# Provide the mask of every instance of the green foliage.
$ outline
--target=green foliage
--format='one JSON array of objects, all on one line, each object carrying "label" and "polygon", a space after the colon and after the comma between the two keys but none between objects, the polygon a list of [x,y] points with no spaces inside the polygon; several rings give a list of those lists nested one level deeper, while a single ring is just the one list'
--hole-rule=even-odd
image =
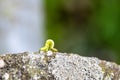
[{"label": "green foliage", "polygon": [[46,38],[50,38],[54,39],[57,46],[57,47],[60,51],[69,52],[79,53],[83,55],[94,56],[96,56],[102,59],[112,60],[113,61],[117,61],[119,64],[120,58],[119,59],[120,56],[120,32],[120,7],[119,5],[120,1],[118,0],[109,0],[111,1],[105,0],[93,0],[86,2],[88,1],[74,0],[56,0],[46,0],[46,31],[47,35]]},{"label": "green foliage", "polygon": [[[115,56],[118,56],[118,59],[117,59],[120,64],[119,59],[120,55],[119,52],[120,54],[120,49],[119,44],[120,46],[120,40],[119,42],[120,38],[120,35],[119,37],[120,33],[120,22],[119,24],[120,16],[120,8],[119,3],[120,1],[118,0],[112,0],[108,2],[107,0],[100,0],[99,3],[100,3],[99,7],[100,7],[96,14],[95,20],[97,20],[97,27],[99,28],[99,32],[98,32],[97,36],[101,36],[99,37],[100,43],[101,44],[102,44],[106,46],[106,48],[110,48],[108,49],[114,52]],[[97,33],[98,30],[94,32],[95,33]]]}]

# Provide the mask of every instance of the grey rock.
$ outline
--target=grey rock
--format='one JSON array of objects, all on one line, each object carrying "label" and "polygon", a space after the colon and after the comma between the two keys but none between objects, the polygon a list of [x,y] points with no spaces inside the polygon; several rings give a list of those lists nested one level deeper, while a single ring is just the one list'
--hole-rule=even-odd
[{"label": "grey rock", "polygon": [[44,52],[40,51],[42,52],[27,52],[15,54],[9,53],[0,55],[0,80],[120,80],[120,66],[115,63],[106,61],[105,60],[101,60],[97,58],[93,57],[85,57],[75,54],[62,53],[58,52],[54,52],[48,51],[49,52]]}]

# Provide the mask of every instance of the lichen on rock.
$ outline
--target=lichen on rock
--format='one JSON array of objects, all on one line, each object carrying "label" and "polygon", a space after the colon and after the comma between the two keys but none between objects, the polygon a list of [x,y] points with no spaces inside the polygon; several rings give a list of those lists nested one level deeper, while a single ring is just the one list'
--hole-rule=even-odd
[{"label": "lichen on rock", "polygon": [[41,52],[27,52],[15,54],[10,54],[12,53],[0,55],[0,80],[119,80],[120,78],[120,66],[114,63],[101,60],[97,58],[93,57],[85,57],[75,54],[71,54],[56,52],[49,51],[47,52],[39,51]]},{"label": "lichen on rock", "polygon": [[103,76],[102,70],[101,70],[102,68],[98,65],[100,61],[96,58],[92,58],[84,57],[77,55],[73,54],[75,55],[72,54],[68,56],[67,54],[60,55],[63,53],[59,54],[58,54],[55,59],[53,59],[49,65],[49,69],[50,73],[52,73],[56,79],[57,80],[102,80]]},{"label": "lichen on rock", "polygon": [[13,54],[9,54],[1,55],[0,57],[3,61],[4,59],[5,65],[5,66],[1,68],[0,69],[0,79],[4,80],[4,75],[6,74],[10,75],[9,76],[8,80],[40,80],[44,79],[46,80],[48,77],[47,68],[48,62],[47,64],[44,60],[43,62],[42,56],[45,56],[42,54],[38,54],[40,53],[36,54],[28,52],[23,52],[25,53]]}]

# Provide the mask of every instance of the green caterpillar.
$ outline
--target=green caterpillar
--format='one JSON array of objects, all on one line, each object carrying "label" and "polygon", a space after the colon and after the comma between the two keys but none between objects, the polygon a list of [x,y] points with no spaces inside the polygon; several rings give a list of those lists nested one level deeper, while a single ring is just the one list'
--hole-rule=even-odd
[{"label": "green caterpillar", "polygon": [[52,39],[48,39],[45,43],[45,46],[39,49],[42,51],[45,51],[46,52],[50,50],[54,52],[55,52],[59,51],[55,48],[54,47],[54,41]]}]

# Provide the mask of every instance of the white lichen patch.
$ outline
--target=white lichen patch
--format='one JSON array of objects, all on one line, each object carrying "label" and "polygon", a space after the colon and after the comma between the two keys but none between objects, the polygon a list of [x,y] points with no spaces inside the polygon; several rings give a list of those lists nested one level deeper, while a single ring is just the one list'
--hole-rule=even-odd
[{"label": "white lichen patch", "polygon": [[53,55],[53,52],[52,51],[48,51],[47,54],[48,57]]},{"label": "white lichen patch", "polygon": [[5,65],[5,63],[3,59],[0,59],[0,68],[3,68]]},{"label": "white lichen patch", "polygon": [[45,52],[44,51],[40,51],[40,54],[44,54]]},{"label": "white lichen patch", "polygon": [[98,65],[99,60],[96,58],[89,58],[89,59],[86,57],[82,57],[78,55],[74,55],[76,54],[72,55],[66,56],[66,54],[61,54],[63,55],[57,54],[56,55],[55,59],[52,59],[48,67],[48,69],[49,73],[50,73],[54,76],[56,80],[102,80],[103,78],[102,68]]},{"label": "white lichen patch", "polygon": [[33,78],[33,80],[39,80],[40,78],[40,76],[36,75],[34,75]]},{"label": "white lichen patch", "polygon": [[9,75],[10,74],[6,73],[2,76],[2,79],[7,80],[9,79]]}]

